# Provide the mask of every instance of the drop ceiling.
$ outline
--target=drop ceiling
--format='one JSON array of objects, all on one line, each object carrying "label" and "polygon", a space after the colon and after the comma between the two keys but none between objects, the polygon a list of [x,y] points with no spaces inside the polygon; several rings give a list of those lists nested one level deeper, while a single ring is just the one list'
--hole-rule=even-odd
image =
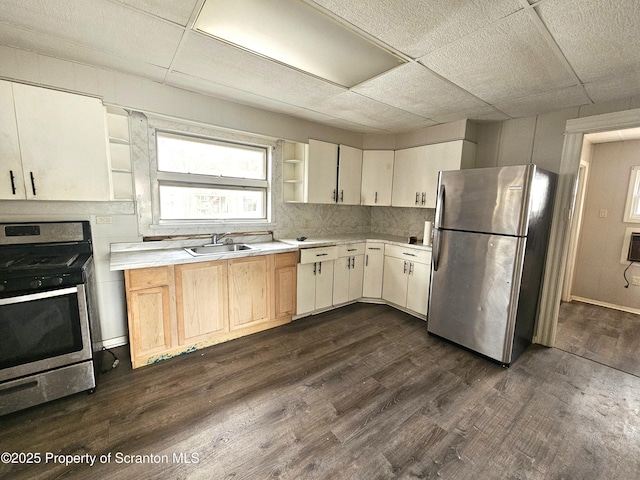
[{"label": "drop ceiling", "polygon": [[205,0],[0,0],[0,44],[45,55],[143,77],[160,83],[357,132],[370,133],[395,133],[466,118],[478,121],[504,120],[564,109],[619,100],[640,102],[640,2],[636,0],[314,0],[265,0],[286,9],[286,3],[302,1],[403,59],[403,64],[347,88],[210,37],[192,29]]}]

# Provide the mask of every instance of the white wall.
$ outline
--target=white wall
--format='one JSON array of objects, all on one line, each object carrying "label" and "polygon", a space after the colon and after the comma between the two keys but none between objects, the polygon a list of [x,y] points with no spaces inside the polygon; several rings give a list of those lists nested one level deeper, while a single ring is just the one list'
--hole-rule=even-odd
[{"label": "white wall", "polygon": [[[631,285],[626,289],[623,273],[628,264],[620,262],[621,252],[629,246],[624,243],[625,230],[629,227],[637,227],[640,231],[640,225],[622,222],[627,194],[627,187],[632,166],[640,164],[640,140],[632,141],[606,143],[594,145],[586,196],[572,291],[571,295],[621,308],[640,309],[640,286]],[[635,264],[627,271],[627,279],[640,274],[640,266]],[[606,210],[606,217],[600,216],[600,210]]]}]

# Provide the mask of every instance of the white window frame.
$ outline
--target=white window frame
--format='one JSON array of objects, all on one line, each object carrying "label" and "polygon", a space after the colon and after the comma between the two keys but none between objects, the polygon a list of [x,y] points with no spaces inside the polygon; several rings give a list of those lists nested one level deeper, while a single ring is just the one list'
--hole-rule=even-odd
[{"label": "white window frame", "polygon": [[640,200],[640,165],[632,167],[630,177],[624,214],[623,222],[628,223],[640,223],[640,213],[633,213],[638,212]]},{"label": "white window frame", "polygon": [[[140,231],[142,235],[164,235],[208,233],[215,229],[227,226],[231,228],[255,228],[261,230],[272,226],[273,204],[273,156],[278,140],[259,135],[222,129],[214,126],[145,112],[140,115],[148,135],[149,160],[148,169],[137,170],[136,177],[137,205]],[[267,149],[266,180],[266,219],[248,219],[160,220],[159,182],[169,181],[170,172],[158,172],[156,130],[180,135],[189,136],[227,143],[232,143]],[[196,187],[198,178],[191,173],[191,177]],[[227,180],[221,180],[222,185]]]}]

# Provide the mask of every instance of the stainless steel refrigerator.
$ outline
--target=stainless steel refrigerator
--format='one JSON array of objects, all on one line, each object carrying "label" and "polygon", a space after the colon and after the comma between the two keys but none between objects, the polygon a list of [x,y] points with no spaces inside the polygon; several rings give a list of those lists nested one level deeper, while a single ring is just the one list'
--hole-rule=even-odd
[{"label": "stainless steel refrigerator", "polygon": [[528,165],[440,172],[433,236],[432,267],[427,320],[429,332],[467,348],[506,365],[511,364],[531,343],[537,315],[538,303],[550,228],[556,181],[556,174]]}]

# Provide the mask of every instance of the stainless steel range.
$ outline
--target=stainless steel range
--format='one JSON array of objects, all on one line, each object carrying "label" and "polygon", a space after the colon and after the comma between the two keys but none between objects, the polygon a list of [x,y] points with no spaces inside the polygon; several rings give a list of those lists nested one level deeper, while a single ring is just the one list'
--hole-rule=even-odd
[{"label": "stainless steel range", "polygon": [[91,391],[95,388],[99,364],[97,354],[100,337],[95,291],[90,223],[86,221],[67,222],[15,223],[0,223],[0,416],[82,391]]}]

